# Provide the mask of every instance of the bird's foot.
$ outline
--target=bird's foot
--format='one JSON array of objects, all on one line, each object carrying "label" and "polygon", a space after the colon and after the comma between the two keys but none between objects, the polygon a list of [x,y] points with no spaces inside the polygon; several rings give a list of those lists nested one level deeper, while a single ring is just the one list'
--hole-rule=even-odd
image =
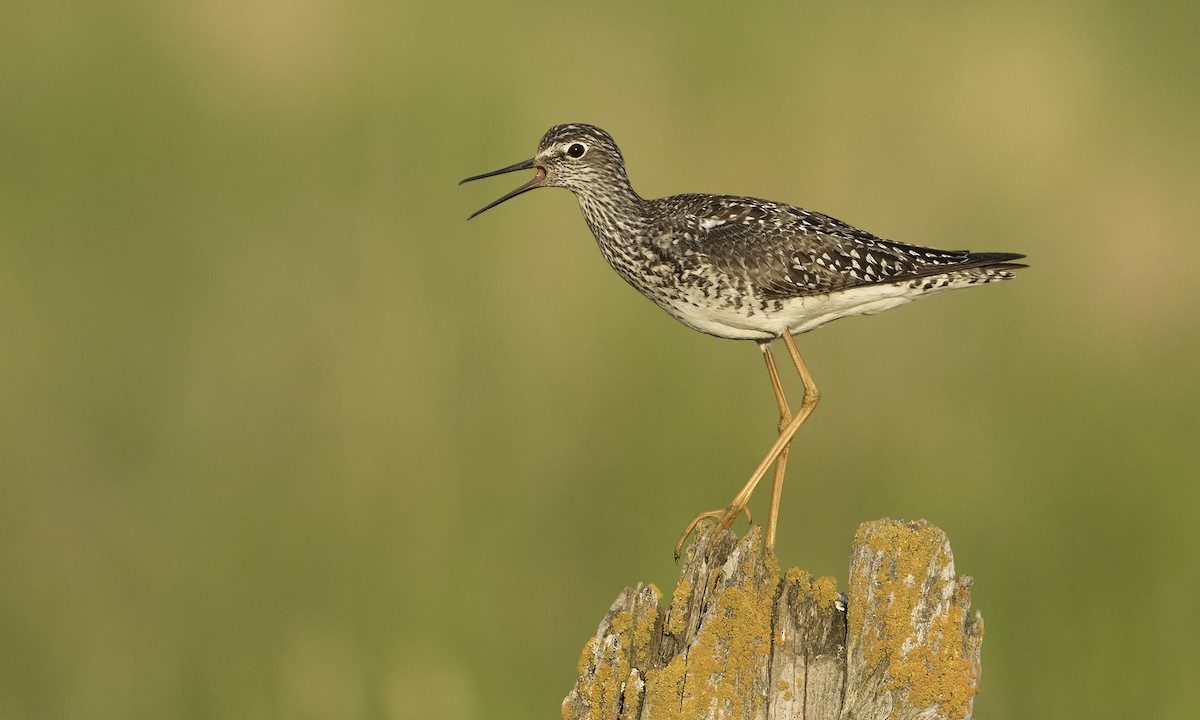
[{"label": "bird's foot", "polygon": [[731,506],[717,510],[700,513],[691,521],[677,543],[674,554],[675,561],[678,562],[682,555],[683,547],[688,538],[702,521],[709,520],[717,521],[717,528],[721,530],[729,528],[740,513],[745,512],[748,523],[752,524],[752,517],[748,506],[743,505],[742,507]]}]

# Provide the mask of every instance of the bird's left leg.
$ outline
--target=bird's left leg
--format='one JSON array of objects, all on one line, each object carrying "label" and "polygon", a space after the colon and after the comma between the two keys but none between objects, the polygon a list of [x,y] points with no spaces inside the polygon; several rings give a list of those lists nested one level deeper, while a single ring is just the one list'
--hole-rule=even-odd
[{"label": "bird's left leg", "polygon": [[768,534],[765,545],[766,550],[773,552],[779,501],[782,490],[782,481],[791,440],[795,433],[811,414],[819,399],[819,393],[800,356],[790,335],[785,332],[783,337],[804,386],[804,397],[795,415],[790,413],[772,356],[766,350],[765,355],[781,416],[780,434],[749,480],[724,510],[702,513],[691,522],[677,544],[675,552],[676,560],[681,556],[683,544],[698,523],[706,519],[717,519],[719,528],[728,528],[736,517],[747,505],[750,497],[770,466],[782,457],[782,461],[777,465],[768,525]]}]

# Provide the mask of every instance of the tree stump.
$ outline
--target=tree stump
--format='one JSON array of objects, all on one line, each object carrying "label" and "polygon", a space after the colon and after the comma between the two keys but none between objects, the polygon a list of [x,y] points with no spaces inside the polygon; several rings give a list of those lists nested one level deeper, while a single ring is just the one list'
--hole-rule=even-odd
[{"label": "tree stump", "polygon": [[757,527],[739,541],[731,531],[705,531],[689,549],[669,607],[662,607],[662,594],[653,584],[625,589],[602,620],[596,635],[585,646],[578,664],[579,678],[561,707],[564,720],[794,720],[884,718],[970,718],[978,686],[983,623],[979,612],[969,613],[971,577],[956,578],[950,544],[942,531],[928,523],[885,519],[862,524],[854,539],[847,595],[840,595],[833,578],[816,578],[794,567],[781,576],[776,559],[762,552],[761,532]]}]

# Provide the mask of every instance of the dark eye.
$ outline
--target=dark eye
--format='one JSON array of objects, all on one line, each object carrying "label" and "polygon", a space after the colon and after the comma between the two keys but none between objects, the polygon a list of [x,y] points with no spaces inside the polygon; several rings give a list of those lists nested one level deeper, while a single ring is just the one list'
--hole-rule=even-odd
[{"label": "dark eye", "polygon": [[574,143],[569,146],[567,150],[568,155],[573,158],[580,158],[586,153],[586,147],[579,143]]}]

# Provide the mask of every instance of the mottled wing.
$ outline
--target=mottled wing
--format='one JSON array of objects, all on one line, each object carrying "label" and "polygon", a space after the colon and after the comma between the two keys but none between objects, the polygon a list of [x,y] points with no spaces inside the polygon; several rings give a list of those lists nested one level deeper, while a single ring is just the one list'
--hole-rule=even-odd
[{"label": "mottled wing", "polygon": [[833,292],[857,286],[900,281],[1017,259],[1019,255],[938,250],[904,244],[880,238],[826,215],[783,204],[738,197],[712,197],[696,195],[670,198],[687,219],[688,249],[701,255],[721,272],[746,279],[763,298],[776,299]]}]

